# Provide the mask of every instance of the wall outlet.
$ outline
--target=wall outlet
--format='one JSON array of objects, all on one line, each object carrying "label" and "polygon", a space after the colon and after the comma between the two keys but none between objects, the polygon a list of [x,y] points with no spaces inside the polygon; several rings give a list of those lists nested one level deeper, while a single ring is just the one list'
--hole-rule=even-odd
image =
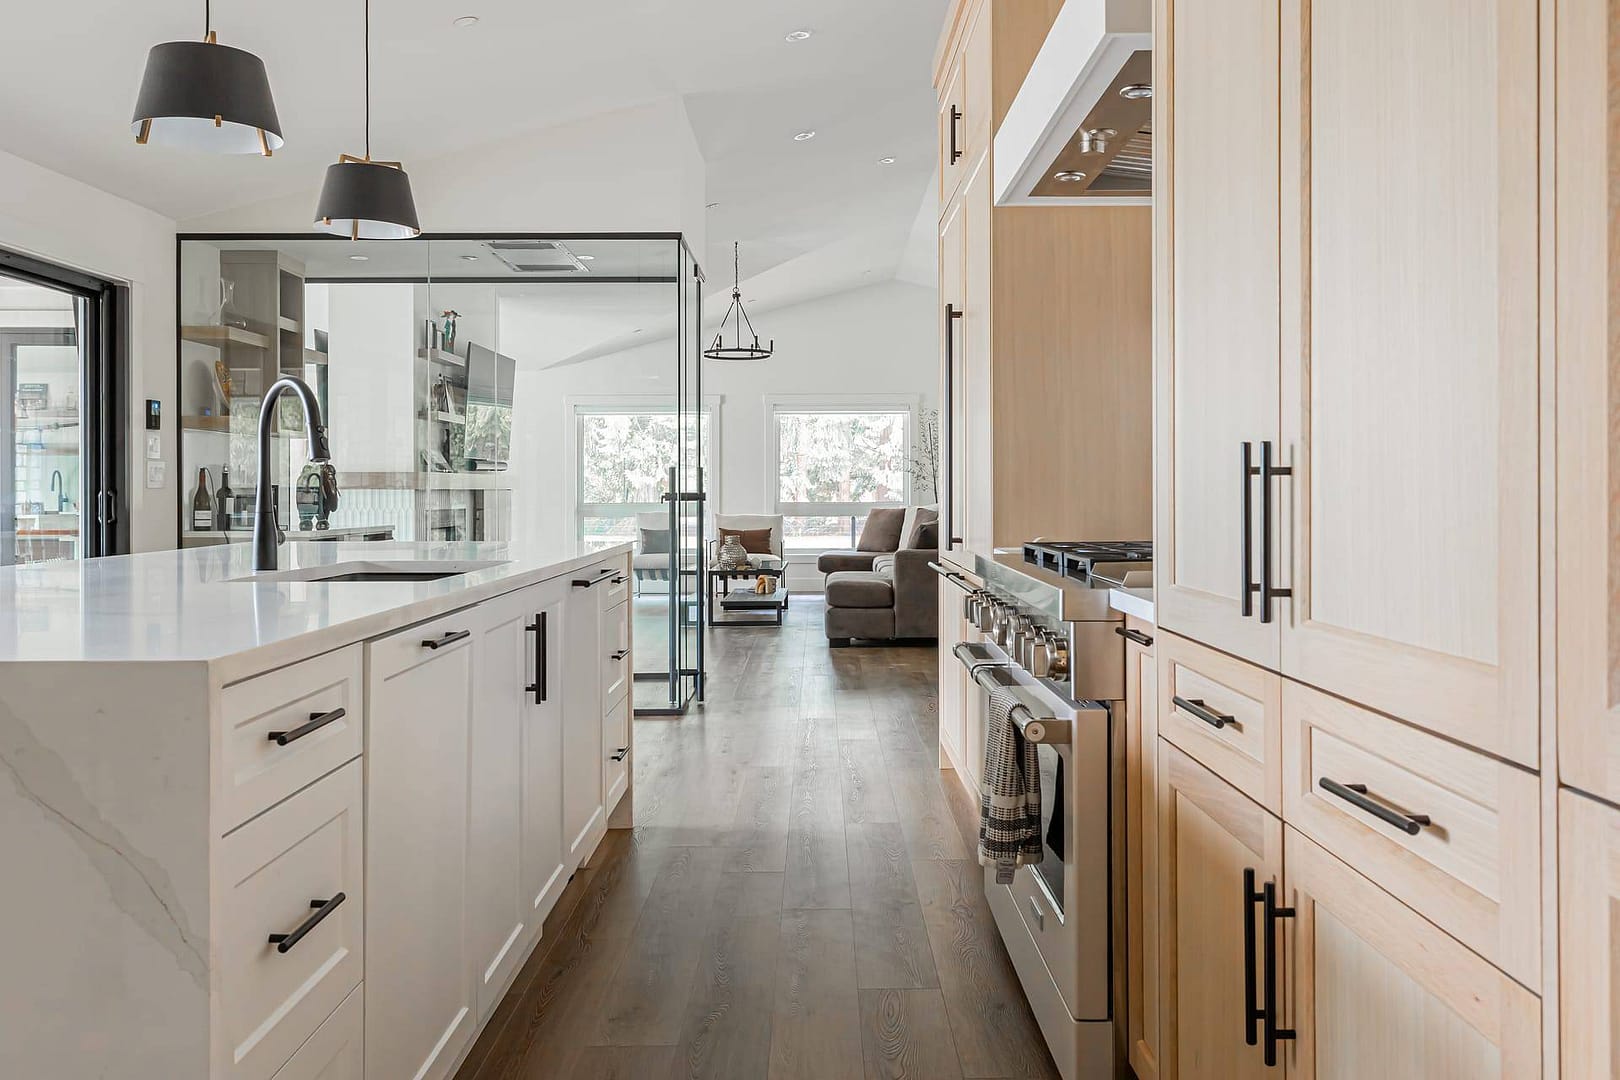
[{"label": "wall outlet", "polygon": [[162,435],[155,433],[148,433],[145,438],[145,457],[149,460],[162,459]]},{"label": "wall outlet", "polygon": [[158,461],[147,461],[146,466],[146,488],[151,489],[160,489],[166,486],[166,463],[158,459]]}]

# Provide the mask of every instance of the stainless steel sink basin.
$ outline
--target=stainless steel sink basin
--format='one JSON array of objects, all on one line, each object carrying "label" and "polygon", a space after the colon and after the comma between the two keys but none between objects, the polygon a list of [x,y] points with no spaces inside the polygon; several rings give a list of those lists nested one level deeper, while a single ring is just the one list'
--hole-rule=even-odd
[{"label": "stainless steel sink basin", "polygon": [[338,583],[365,582],[421,582],[438,580],[501,565],[503,560],[427,561],[398,560],[358,560],[331,564],[276,571],[268,571],[231,579],[240,582],[281,582]]}]

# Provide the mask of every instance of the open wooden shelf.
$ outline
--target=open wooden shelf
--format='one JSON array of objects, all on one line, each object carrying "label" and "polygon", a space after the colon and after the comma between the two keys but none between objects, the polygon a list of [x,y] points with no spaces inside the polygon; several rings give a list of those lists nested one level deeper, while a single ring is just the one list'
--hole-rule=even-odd
[{"label": "open wooden shelf", "polygon": [[183,340],[217,346],[231,344],[263,349],[269,348],[271,343],[268,337],[243,328],[213,325],[196,325],[181,327],[181,336]]}]

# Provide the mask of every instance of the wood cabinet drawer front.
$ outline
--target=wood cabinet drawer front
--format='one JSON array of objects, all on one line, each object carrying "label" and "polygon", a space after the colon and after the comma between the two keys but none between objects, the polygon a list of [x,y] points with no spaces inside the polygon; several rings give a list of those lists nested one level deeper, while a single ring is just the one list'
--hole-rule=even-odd
[{"label": "wood cabinet drawer front", "polygon": [[363,1080],[363,1002],[364,986],[362,982],[275,1075],[274,1080]]},{"label": "wood cabinet drawer front", "polygon": [[1539,795],[1535,775],[1288,680],[1283,687],[1284,749],[1284,817],[1291,824],[1529,988],[1539,987]]},{"label": "wood cabinet drawer front", "polygon": [[[219,1033],[216,1037],[216,1075],[241,1080],[269,1079],[359,984],[363,973],[362,766],[357,759],[219,841],[217,884]],[[291,935],[274,944],[271,935]]]},{"label": "wood cabinet drawer front", "polygon": [[630,593],[630,575],[621,560],[616,560],[593,569],[592,576],[596,576],[598,570],[611,573],[609,580],[593,587],[597,590],[602,611],[608,611],[625,603]]},{"label": "wood cabinet drawer front", "polygon": [[[218,831],[223,834],[362,753],[363,682],[362,647],[355,645],[226,687],[220,693],[220,712],[224,727],[216,782]],[[326,720],[340,709],[343,715]]]},{"label": "wood cabinet drawer front", "polygon": [[1158,667],[1159,703],[1159,733],[1274,814],[1281,814],[1280,704],[1281,678],[1273,673],[1163,631],[1155,638]]},{"label": "wood cabinet drawer front", "polygon": [[629,606],[622,605],[602,615],[599,629],[602,701],[609,706],[625,697],[630,683],[633,668],[630,647]]}]

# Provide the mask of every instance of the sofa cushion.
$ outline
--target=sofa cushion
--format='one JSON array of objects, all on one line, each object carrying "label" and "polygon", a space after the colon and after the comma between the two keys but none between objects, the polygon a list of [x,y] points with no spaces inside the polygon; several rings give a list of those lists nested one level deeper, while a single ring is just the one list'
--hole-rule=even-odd
[{"label": "sofa cushion", "polygon": [[[910,529],[905,536],[904,544],[905,548],[938,548],[937,533],[938,511],[927,507],[917,509]],[[929,542],[927,530],[929,526],[935,526],[932,536],[935,538]]]},{"label": "sofa cushion", "polygon": [[657,529],[639,528],[639,535],[640,551],[644,554],[668,554],[670,550],[670,532],[667,527]]},{"label": "sofa cushion", "polygon": [[874,552],[893,552],[899,548],[906,512],[904,508],[879,508],[869,511],[856,547],[857,551]]},{"label": "sofa cushion", "polygon": [[874,553],[846,550],[830,550],[819,554],[817,562],[817,570],[825,574],[841,571],[871,570],[874,559]]},{"label": "sofa cushion", "polygon": [[826,602],[829,607],[870,608],[889,608],[893,606],[894,596],[892,581],[888,576],[870,571],[841,571],[829,575],[826,584]]}]

